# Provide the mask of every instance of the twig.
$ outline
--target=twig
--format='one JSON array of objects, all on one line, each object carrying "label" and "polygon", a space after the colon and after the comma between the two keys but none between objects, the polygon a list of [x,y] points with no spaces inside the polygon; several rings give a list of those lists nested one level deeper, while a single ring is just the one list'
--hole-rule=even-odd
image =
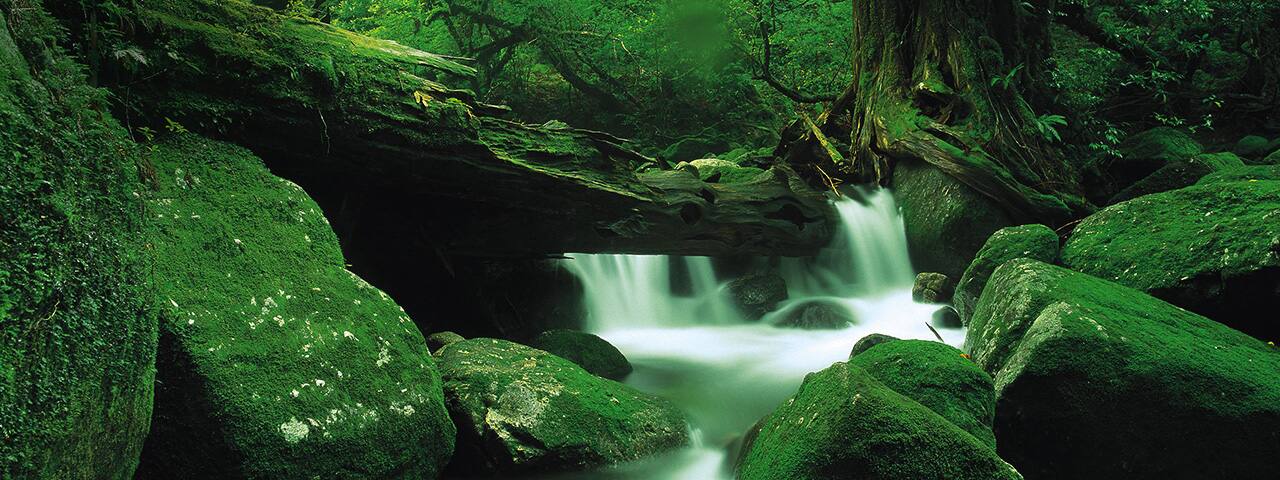
[{"label": "twig", "polygon": [[939,333],[932,325],[927,322],[925,322],[926,327],[934,334],[938,341],[945,344],[945,341]]}]

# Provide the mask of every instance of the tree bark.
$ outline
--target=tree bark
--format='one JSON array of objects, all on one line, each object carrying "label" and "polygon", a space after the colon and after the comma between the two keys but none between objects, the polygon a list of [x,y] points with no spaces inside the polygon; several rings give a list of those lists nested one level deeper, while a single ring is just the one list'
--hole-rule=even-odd
[{"label": "tree bark", "polygon": [[389,198],[437,204],[395,204],[406,222],[429,224],[433,247],[452,253],[510,256],[556,255],[566,252],[606,252],[723,255],[742,253],[801,255],[813,253],[828,241],[830,208],[822,194],[805,187],[786,169],[747,185],[709,185],[683,172],[634,173],[657,165],[622,146],[622,141],[606,134],[568,128],[562,124],[526,125],[497,118],[502,110],[478,102],[470,92],[450,89],[427,78],[441,71],[465,77],[474,72],[468,67],[394,43],[371,39],[316,22],[282,15],[237,1],[209,0],[174,1],[137,2],[138,29],[130,40],[143,48],[150,62],[144,72],[105,71],[103,77],[131,111],[130,118],[143,118],[162,127],[169,118],[185,128],[252,148],[278,174],[296,181],[317,197],[365,197],[368,205],[386,205]]},{"label": "tree bark", "polygon": [[906,0],[853,2],[855,51],[850,168],[845,172],[863,180],[888,181],[892,160],[910,158],[926,161],[1000,203],[1017,217],[1047,221],[1061,220],[1070,213],[1067,205],[1050,193],[1075,191],[1073,174],[1035,129],[1036,118],[1019,87],[1034,84],[1048,52],[1048,21],[1032,12],[1047,12],[1053,0],[1026,3],[1009,0]]}]

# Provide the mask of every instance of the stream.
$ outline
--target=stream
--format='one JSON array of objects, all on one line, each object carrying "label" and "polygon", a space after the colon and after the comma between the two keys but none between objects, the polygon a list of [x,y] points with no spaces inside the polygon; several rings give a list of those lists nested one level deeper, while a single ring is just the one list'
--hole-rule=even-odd
[{"label": "stream", "polygon": [[[750,427],[796,391],[805,375],[846,359],[856,340],[876,332],[901,338],[936,339],[926,325],[938,306],[912,302],[911,293],[913,278],[902,221],[890,192],[882,190],[861,194],[859,201],[846,196],[835,203],[842,223],[831,245],[811,259],[783,259],[776,269],[787,282],[789,299],[759,321],[745,320],[724,291],[726,279],[718,278],[709,258],[623,255],[572,255],[566,264],[584,282],[590,331],[609,341],[625,354],[636,370],[625,380],[632,387],[669,399],[688,413],[693,441],[689,448],[657,458],[593,472],[548,477],[558,479],[730,479],[738,441]],[[774,327],[774,323],[810,302],[821,302],[846,310],[857,322],[841,330],[807,330]],[[964,339],[964,330],[938,328],[945,341],[958,346]],[[689,279],[678,295],[672,277]]]}]

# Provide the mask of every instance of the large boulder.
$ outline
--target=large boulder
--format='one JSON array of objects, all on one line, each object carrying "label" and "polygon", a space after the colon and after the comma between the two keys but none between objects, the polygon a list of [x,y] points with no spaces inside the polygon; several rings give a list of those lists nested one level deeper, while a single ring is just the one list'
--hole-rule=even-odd
[{"label": "large boulder", "polygon": [[1263,165],[1280,165],[1280,149],[1277,149],[1268,155],[1259,163]]},{"label": "large boulder", "polygon": [[750,319],[758,319],[775,309],[779,303],[789,298],[785,280],[780,275],[763,273],[756,273],[747,275],[730,282],[726,287],[728,294],[741,313]]},{"label": "large boulder", "polygon": [[912,263],[916,270],[941,273],[958,279],[974,255],[993,232],[1014,223],[995,201],[973,190],[955,178],[930,165],[921,162],[903,161],[897,163],[893,175],[895,197],[901,209]]},{"label": "large boulder", "polygon": [[627,461],[677,448],[688,443],[687,425],[681,412],[668,402],[613,381],[597,377],[572,362],[546,352],[503,340],[479,338],[456,343],[443,350],[439,358],[448,407],[459,431],[458,451],[450,468],[460,474],[492,473],[507,474],[579,470]]},{"label": "large boulder", "polygon": [[529,346],[542,350],[573,362],[594,375],[620,381],[632,372],[632,366],[623,354],[614,346],[598,336],[588,333],[578,331],[562,330],[551,330],[541,333],[530,342]]},{"label": "large boulder", "polygon": [[152,146],[148,161],[153,163],[158,189],[146,195],[152,226],[149,239],[156,262],[153,275],[163,309],[153,430],[144,448],[139,478],[434,478],[452,455],[455,431],[445,409],[440,378],[419,329],[389,297],[346,270],[337,239],[321,211],[302,189],[270,174],[259,160],[245,149],[184,134]]},{"label": "large boulder", "polygon": [[1216,183],[1227,183],[1241,181],[1280,180],[1280,164],[1273,165],[1254,165],[1224,170],[1212,173],[1200,179],[1196,184],[1201,185]]},{"label": "large boulder", "polygon": [[994,376],[997,397],[995,429],[1000,454],[1031,479],[1157,479],[1272,478],[1280,468],[1280,365],[1280,351],[1237,331],[1122,285],[1028,259],[1018,259],[1002,265],[992,276],[970,323],[967,342],[978,365]]},{"label": "large boulder", "polygon": [[1182,188],[1192,185],[1205,176],[1218,170],[1209,164],[1201,162],[1180,161],[1167,164],[1146,177],[1130,185],[1114,195],[1108,200],[1107,204],[1113,204],[1125,201],[1145,195]]},{"label": "large boulder", "polygon": [[1203,152],[1203,148],[1198,142],[1183,131],[1169,127],[1162,126],[1138,133],[1125,139],[1117,148],[1122,155],[1107,167],[1107,173],[1119,187],[1123,188],[1154,172],[1169,163],[1189,160]]},{"label": "large boulder", "polygon": [[[807,375],[798,392],[747,433],[737,468],[738,480],[890,480],[913,479],[990,480],[1022,478],[1011,466],[1000,459],[993,448],[929,407],[894,389],[891,381],[882,381],[863,368],[844,363],[837,363],[827,369]],[[871,354],[877,349],[901,343],[897,341],[875,346],[854,358]]]},{"label": "large boulder", "polygon": [[850,358],[849,365],[862,368],[893,390],[927,407],[989,446],[995,447],[996,441],[992,429],[995,406],[994,390],[991,377],[955,348],[939,342],[916,340],[900,340],[876,345]]},{"label": "large boulder", "polygon": [[1247,181],[1221,181],[1143,197],[1109,207],[1083,220],[1063,247],[1060,261],[1067,267],[1141,290],[1249,333],[1269,339],[1280,338],[1280,323],[1274,315],[1258,314],[1280,310],[1280,180]]},{"label": "large boulder", "polygon": [[917,275],[912,290],[912,297],[914,301],[926,303],[945,303],[950,301],[954,293],[955,283],[951,278],[944,274],[933,272],[922,272]]},{"label": "large boulder", "polygon": [[991,236],[966,270],[957,287],[953,300],[953,304],[963,323],[967,323],[988,280],[993,271],[1002,264],[1012,259],[1026,257],[1050,263],[1056,261],[1059,251],[1059,239],[1056,233],[1046,225],[1032,224],[1002,229]]},{"label": "large boulder", "polygon": [[1238,141],[1232,151],[1241,157],[1253,159],[1261,158],[1269,152],[1268,148],[1270,143],[1265,137],[1254,135],[1250,135],[1242,138]]},{"label": "large boulder", "polygon": [[81,71],[51,40],[61,33],[38,2],[19,5],[6,3],[0,16],[0,405],[0,479],[132,479],[151,419],[157,330],[151,290],[146,283],[146,245],[140,234],[144,220],[135,150],[125,130],[103,109],[105,94],[87,86]]},{"label": "large boulder", "polygon": [[774,324],[779,327],[812,330],[832,330],[846,328],[858,322],[853,313],[848,307],[837,303],[819,300],[809,300],[789,307],[784,311],[778,313],[783,317]]}]

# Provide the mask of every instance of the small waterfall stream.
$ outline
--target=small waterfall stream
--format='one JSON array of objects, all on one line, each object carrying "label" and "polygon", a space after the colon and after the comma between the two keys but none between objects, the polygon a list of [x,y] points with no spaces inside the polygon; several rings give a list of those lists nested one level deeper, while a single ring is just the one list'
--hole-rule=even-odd
[{"label": "small waterfall stream", "polygon": [[[913,279],[901,217],[889,191],[867,192],[862,202],[845,197],[835,204],[842,224],[831,245],[813,259],[784,259],[775,269],[787,282],[789,298],[778,310],[755,322],[741,316],[725,289],[726,279],[718,278],[709,258],[619,255],[573,255],[567,266],[585,282],[589,330],[616,345],[636,367],[627,384],[673,401],[688,413],[696,445],[668,456],[574,478],[661,479],[731,479],[732,453],[742,434],[796,391],[805,375],[846,359],[853,344],[865,335],[878,332],[901,338],[935,339],[926,325],[937,306],[912,302],[910,291]],[[844,309],[855,322],[842,330],[803,330],[777,327],[773,324],[813,301]],[[948,343],[959,346],[965,334],[960,330],[938,329]],[[672,278],[688,278],[688,292],[675,293]]]}]

